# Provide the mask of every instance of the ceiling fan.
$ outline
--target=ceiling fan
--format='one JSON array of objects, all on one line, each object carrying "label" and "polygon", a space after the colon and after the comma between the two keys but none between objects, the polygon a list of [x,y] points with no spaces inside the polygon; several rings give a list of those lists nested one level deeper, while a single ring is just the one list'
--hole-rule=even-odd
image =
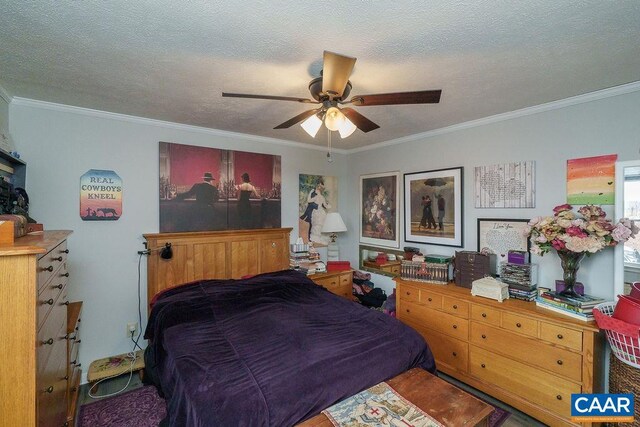
[{"label": "ceiling fan", "polygon": [[222,97],[230,97],[290,101],[308,104],[319,104],[318,108],[307,110],[273,128],[276,129],[286,129],[300,122],[302,127],[311,137],[315,137],[323,122],[329,130],[338,131],[343,139],[350,136],[357,128],[366,133],[379,128],[377,124],[368,119],[353,108],[340,106],[349,105],[360,107],[386,105],[438,103],[441,95],[441,90],[430,90],[407,92],[363,95],[357,95],[347,100],[352,88],[349,78],[357,59],[324,50],[322,75],[314,79],[309,83],[309,90],[313,99],[291,97],[223,92]]}]

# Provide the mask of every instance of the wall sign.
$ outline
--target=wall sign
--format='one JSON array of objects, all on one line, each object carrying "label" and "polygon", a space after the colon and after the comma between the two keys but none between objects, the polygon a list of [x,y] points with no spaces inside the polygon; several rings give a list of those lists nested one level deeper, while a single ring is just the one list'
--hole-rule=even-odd
[{"label": "wall sign", "polygon": [[114,171],[108,170],[101,170],[91,169],[81,176],[80,181],[80,215],[83,221],[114,221],[119,219],[122,214],[122,180]]}]

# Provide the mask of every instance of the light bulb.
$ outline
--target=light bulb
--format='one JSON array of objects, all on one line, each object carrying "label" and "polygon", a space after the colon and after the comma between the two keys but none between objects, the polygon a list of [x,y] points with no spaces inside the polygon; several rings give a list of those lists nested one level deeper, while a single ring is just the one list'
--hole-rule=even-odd
[{"label": "light bulb", "polygon": [[325,117],[325,125],[329,130],[333,131],[337,131],[340,127],[345,119],[344,115],[338,108],[334,107],[330,107],[327,111]]},{"label": "light bulb", "polygon": [[301,123],[301,127],[313,138],[315,137],[318,131],[322,124],[322,122],[315,113],[307,119]]},{"label": "light bulb", "polygon": [[357,127],[346,117],[345,117],[343,121],[338,130],[342,139],[344,139],[348,137],[355,131]]}]

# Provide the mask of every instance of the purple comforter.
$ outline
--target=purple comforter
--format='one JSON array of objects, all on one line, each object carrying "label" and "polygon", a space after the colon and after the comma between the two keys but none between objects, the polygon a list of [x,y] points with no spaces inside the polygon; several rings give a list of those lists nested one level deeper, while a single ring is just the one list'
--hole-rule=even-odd
[{"label": "purple comforter", "polygon": [[168,421],[171,426],[289,426],[310,418],[332,404],[414,367],[420,367],[435,373],[434,359],[424,339],[416,332],[395,319],[332,294],[296,271],[285,271],[265,274],[244,280],[216,280],[195,282],[169,291],[158,298],[151,313],[145,336],[151,343],[147,350],[147,365],[167,401]]}]

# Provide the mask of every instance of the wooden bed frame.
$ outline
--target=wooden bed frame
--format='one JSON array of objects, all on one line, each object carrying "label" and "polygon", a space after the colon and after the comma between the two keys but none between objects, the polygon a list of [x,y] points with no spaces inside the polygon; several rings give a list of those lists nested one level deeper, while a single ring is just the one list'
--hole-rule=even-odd
[{"label": "wooden bed frame", "polygon": [[[239,230],[202,232],[162,233],[142,235],[146,240],[147,248],[151,250],[147,264],[147,294],[149,303],[157,293],[184,283],[204,279],[236,279],[245,276],[286,269],[289,267],[289,245],[291,228]],[[159,252],[167,243],[171,244],[173,255],[171,259],[162,259]]]}]

